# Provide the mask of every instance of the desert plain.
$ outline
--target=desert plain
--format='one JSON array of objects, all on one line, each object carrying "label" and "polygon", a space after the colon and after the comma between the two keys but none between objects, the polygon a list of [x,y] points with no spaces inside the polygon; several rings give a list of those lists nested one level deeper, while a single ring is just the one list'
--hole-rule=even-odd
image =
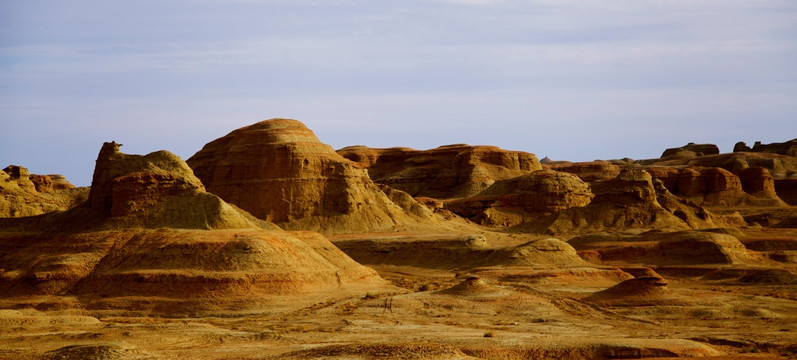
[{"label": "desert plain", "polygon": [[632,359],[655,358],[762,359],[797,358],[797,140],[749,146],[739,141],[731,152],[721,153],[717,145],[692,143],[663,150],[661,158],[637,160],[631,158],[575,162],[538,159],[534,154],[491,146],[447,145],[432,149],[348,147],[334,151],[298,120],[271,119],[235,130],[211,142],[186,160],[162,149],[145,155],[126,154],[114,141],[100,144],[91,188],[74,187],[63,176],[30,174],[23,164],[7,166],[0,175],[0,359]]}]

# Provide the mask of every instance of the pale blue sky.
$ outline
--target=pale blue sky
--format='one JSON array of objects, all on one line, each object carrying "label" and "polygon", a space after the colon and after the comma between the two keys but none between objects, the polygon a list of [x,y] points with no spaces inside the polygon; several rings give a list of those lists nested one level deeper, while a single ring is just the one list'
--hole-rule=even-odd
[{"label": "pale blue sky", "polygon": [[797,137],[797,2],[791,0],[581,0],[488,0],[322,1],[300,0],[18,1],[0,0],[0,167],[15,163],[41,174],[60,173],[77,185],[88,185],[101,142],[114,140],[124,144],[123,152],[141,154],[166,148],[186,159],[211,140],[242,126],[273,117],[295,118],[306,123],[322,140],[336,148],[358,144],[379,147],[403,146],[424,149],[452,143],[487,144],[567,160],[658,157],[664,149],[693,141],[715,143],[728,152],[736,141],[781,142]]}]

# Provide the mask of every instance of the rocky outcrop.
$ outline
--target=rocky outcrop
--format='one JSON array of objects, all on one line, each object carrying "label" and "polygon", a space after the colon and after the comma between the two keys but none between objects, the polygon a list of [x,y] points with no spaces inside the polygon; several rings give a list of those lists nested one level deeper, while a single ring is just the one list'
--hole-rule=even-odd
[{"label": "rocky outcrop", "polygon": [[97,159],[87,206],[103,217],[102,227],[109,228],[145,227],[149,228],[160,227],[206,229],[251,228],[263,227],[268,228],[276,228],[226,203],[218,197],[205,191],[205,187],[181,158],[167,151],[159,151],[144,155],[132,155],[121,153],[119,149],[120,144],[110,142],[103,145]]},{"label": "rocky outcrop", "polygon": [[741,205],[780,206],[785,205],[776,194],[774,180],[766,168],[745,168],[737,170],[738,175],[724,169],[715,167],[706,168],[702,167],[677,168],[673,167],[649,167],[645,169],[662,183],[672,193],[680,197],[705,206],[734,206]]},{"label": "rocky outcrop", "polygon": [[10,296],[66,294],[79,297],[87,308],[139,310],[163,314],[192,312],[219,306],[242,309],[285,300],[280,295],[317,294],[327,291],[355,291],[388,288],[387,283],[374,271],[356,263],[319,234],[311,232],[286,232],[272,224],[257,218],[209,193],[185,162],[171,152],[159,151],[144,155],[130,155],[119,152],[119,143],[104,143],[98,156],[88,201],[82,206],[58,213],[0,222],[0,293]]},{"label": "rocky outcrop", "polygon": [[590,182],[614,179],[620,172],[622,167],[607,161],[594,161],[592,162],[582,162],[569,164],[555,165],[551,165],[551,169],[553,170],[571,173],[577,175],[582,181]]},{"label": "rocky outcrop", "polygon": [[738,142],[734,147],[734,152],[749,152],[772,153],[797,157],[797,138],[792,140],[781,143],[762,144],[760,141],[756,141],[752,149],[743,142]]},{"label": "rocky outcrop", "polygon": [[633,236],[627,236],[607,234],[599,235],[589,235],[573,238],[567,242],[580,252],[589,251],[598,253],[598,258],[605,264],[613,264],[617,262],[662,266],[683,265],[718,264],[753,264],[761,260],[760,256],[750,251],[734,236],[715,232],[687,230],[676,232],[651,231]]},{"label": "rocky outcrop", "polygon": [[683,152],[691,153],[691,157],[698,157],[702,156],[718,154],[720,153],[719,149],[716,145],[712,144],[696,144],[691,142],[686,145],[681,147],[675,148],[669,148],[664,151],[661,157],[663,159],[678,157],[684,157]]},{"label": "rocky outcrop", "polygon": [[593,196],[588,185],[573,174],[548,170],[541,170],[533,173],[513,178],[498,181],[477,195],[468,198],[452,200],[445,203],[446,209],[480,224],[492,226],[507,226],[520,224],[532,217],[554,213],[568,208],[585,206],[590,203]]},{"label": "rocky outcrop", "polygon": [[517,226],[517,230],[554,234],[569,233],[579,233],[609,229],[647,228],[676,229],[698,228],[716,226],[716,221],[722,221],[701,207],[677,198],[666,190],[660,182],[654,182],[650,174],[640,168],[629,168],[622,171],[615,179],[591,183],[591,190],[596,196],[587,206],[570,208],[547,216],[537,218]]},{"label": "rocky outcrop", "polygon": [[10,180],[14,181],[21,190],[31,193],[37,192],[35,184],[30,180],[30,174],[27,168],[15,165],[10,165],[2,170],[8,175]]},{"label": "rocky outcrop", "polygon": [[660,277],[654,276],[645,276],[626,280],[607,289],[594,293],[584,300],[606,304],[610,304],[614,306],[639,306],[662,305],[677,305],[684,302],[682,298],[676,295],[669,290],[667,281]]},{"label": "rocky outcrop", "polygon": [[738,171],[736,174],[740,179],[742,185],[742,189],[747,193],[761,199],[768,199],[779,200],[775,189],[774,178],[766,168],[746,168]]},{"label": "rocky outcrop", "polygon": [[75,188],[74,184],[69,183],[63,175],[58,174],[42,175],[37,175],[35,174],[30,176],[30,180],[34,185],[37,192],[42,193],[50,192],[58,190],[67,190]]},{"label": "rocky outcrop", "polygon": [[[187,161],[196,174],[207,187],[208,191],[262,219],[274,222],[286,229],[314,230],[329,233],[386,230],[400,224],[413,224],[430,220],[426,215],[409,214],[386,195],[369,177],[366,169],[360,164],[341,157],[329,146],[320,142],[313,132],[299,121],[287,119],[271,119],[241,128],[207,144]],[[402,204],[406,208],[413,205]]]},{"label": "rocky outcrop", "polygon": [[360,163],[367,168],[370,176],[375,182],[385,184],[404,191],[415,197],[420,196],[441,199],[448,199],[472,196],[486,189],[496,181],[515,177],[543,169],[534,154],[516,151],[509,151],[491,146],[471,146],[463,144],[456,144],[423,151],[405,148],[374,149],[361,146],[347,147],[337,151],[344,157]]},{"label": "rocky outcrop", "polygon": [[34,216],[68,209],[78,205],[86,200],[88,189],[84,188],[77,189],[60,175],[31,175],[27,169],[21,166],[11,165],[0,171],[0,218],[12,218]]},{"label": "rocky outcrop", "polygon": [[734,173],[747,168],[766,168],[775,179],[786,178],[793,174],[797,174],[797,157],[777,154],[775,153],[745,153],[731,153],[708,156],[692,159],[682,164],[687,166],[712,167],[719,167]]}]

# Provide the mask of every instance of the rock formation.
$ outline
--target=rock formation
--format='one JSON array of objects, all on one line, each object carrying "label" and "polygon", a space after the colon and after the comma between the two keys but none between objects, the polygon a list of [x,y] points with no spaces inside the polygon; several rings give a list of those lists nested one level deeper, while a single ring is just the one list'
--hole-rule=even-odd
[{"label": "rock formation", "polygon": [[208,193],[184,161],[172,153],[160,151],[144,155],[130,155],[119,152],[119,143],[104,143],[98,156],[89,199],[86,204],[63,212],[3,222],[0,227],[0,293],[10,296],[66,294],[80,297],[86,307],[153,311],[159,313],[183,312],[187,308],[195,311],[223,304],[240,308],[259,306],[270,295],[307,294],[332,290],[385,289],[386,284],[375,271],[357,264],[319,234],[310,232],[286,232],[267,222],[260,220]]},{"label": "rock formation", "polygon": [[206,192],[203,185],[183,160],[168,151],[159,151],[144,155],[132,155],[121,153],[119,149],[120,144],[112,142],[104,144],[97,158],[88,204],[91,209],[103,216],[102,227],[107,228],[145,227],[150,228],[164,227],[179,228],[204,229],[254,228],[276,228],[226,203],[217,196]]},{"label": "rock formation", "polygon": [[551,165],[551,169],[553,170],[571,173],[575,174],[582,180],[586,182],[591,182],[603,180],[609,180],[615,178],[621,172],[621,167],[608,161],[595,161],[591,162],[586,162],[572,163],[557,165]]},{"label": "rock formation", "polygon": [[609,288],[595,293],[586,298],[585,300],[605,304],[609,304],[617,306],[640,306],[663,305],[683,305],[685,299],[673,293],[668,287],[668,282],[661,277],[649,276],[629,279]]},{"label": "rock formation", "polygon": [[340,156],[330,147],[320,142],[313,132],[299,121],[286,119],[272,119],[241,128],[207,144],[187,161],[210,192],[262,219],[274,222],[286,229],[300,229],[321,231],[326,233],[377,230],[387,230],[398,224],[411,224],[430,220],[427,213],[410,216],[371,181],[364,167]]},{"label": "rock formation", "polygon": [[662,159],[684,156],[678,153],[686,152],[690,152],[692,154],[691,157],[719,154],[720,153],[719,149],[716,145],[712,144],[702,144],[688,143],[687,145],[677,148],[672,148],[666,149],[663,153],[661,157]]},{"label": "rock formation", "polygon": [[0,171],[0,218],[12,218],[33,216],[71,208],[85,201],[89,189],[77,189],[60,175],[31,175],[27,169],[21,166],[11,165]]},{"label": "rock formation", "polygon": [[774,178],[785,178],[790,176],[790,174],[797,174],[797,157],[777,154],[773,153],[727,153],[723,154],[702,157],[689,160],[682,164],[689,166],[712,167],[719,167],[734,173],[747,168],[764,168],[768,170]]},{"label": "rock formation", "polygon": [[[100,306],[106,306],[138,309],[162,304],[166,298],[174,298],[201,308],[209,302],[233,304],[242,301],[258,304],[256,297],[271,295],[306,293],[356,286],[383,287],[384,283],[373,270],[357,264],[317,233],[253,230],[217,230],[127,229],[123,231],[93,232],[60,236],[40,235],[34,237],[0,233],[0,260],[4,265],[0,273],[0,292],[7,295],[24,296],[42,294],[75,294]],[[181,311],[177,306],[168,311]],[[144,300],[137,305],[135,299]]]},{"label": "rock formation", "polygon": [[619,262],[660,266],[714,264],[753,264],[762,260],[752,253],[735,236],[715,232],[689,230],[677,232],[651,231],[633,236],[612,235],[608,234],[598,236],[594,235],[588,235],[576,237],[567,242],[580,252],[588,250],[599,253],[599,260],[606,264],[611,264]]},{"label": "rock formation", "polygon": [[445,203],[446,209],[480,224],[492,226],[505,226],[516,225],[523,222],[532,217],[550,214],[574,207],[583,207],[590,203],[593,196],[588,185],[573,174],[548,170],[541,170],[532,173],[509,179],[499,180],[483,191],[474,196],[462,199],[452,200]]},{"label": "rock formation", "polygon": [[532,240],[515,246],[491,247],[483,236],[473,235],[446,235],[442,236],[426,235],[410,235],[406,236],[370,236],[366,238],[332,239],[334,244],[352,258],[362,264],[383,264],[400,265],[439,269],[470,268],[497,266],[533,266],[537,268],[576,268],[589,265],[578,256],[575,249],[563,241],[552,238]]},{"label": "rock formation", "polygon": [[797,138],[792,140],[781,143],[762,144],[760,141],[756,141],[752,149],[743,142],[738,142],[734,147],[733,152],[751,152],[772,153],[797,157]]},{"label": "rock formation", "polygon": [[461,198],[474,195],[484,190],[496,181],[524,175],[543,168],[534,154],[524,152],[503,150],[492,146],[472,146],[461,144],[456,144],[423,151],[405,148],[374,149],[361,146],[348,147],[338,150],[339,154],[368,168],[369,175],[375,182],[385,184],[404,191],[415,197],[420,196],[441,199]]},{"label": "rock formation", "polygon": [[599,181],[591,184],[591,189],[595,197],[587,206],[570,208],[547,216],[537,218],[517,226],[515,230],[550,233],[552,234],[595,231],[606,229],[649,228],[680,229],[715,226],[717,221],[736,221],[712,215],[703,208],[676,198],[664,186],[654,182],[650,174],[639,168],[629,168],[622,171],[616,178],[606,181]]},{"label": "rock formation", "polygon": [[705,206],[726,206],[747,205],[770,206],[782,206],[786,204],[778,197],[775,189],[774,180],[767,169],[758,167],[738,169],[736,174],[722,168],[712,167],[689,167],[685,168],[663,167],[649,167],[645,169],[663,183],[669,191],[680,197]]}]

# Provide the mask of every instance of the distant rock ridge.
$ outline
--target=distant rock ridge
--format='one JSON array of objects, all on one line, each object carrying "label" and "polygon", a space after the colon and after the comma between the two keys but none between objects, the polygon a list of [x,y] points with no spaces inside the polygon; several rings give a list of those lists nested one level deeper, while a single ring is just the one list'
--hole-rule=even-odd
[{"label": "distant rock ridge", "polygon": [[441,199],[461,198],[474,195],[484,190],[497,181],[531,173],[543,168],[534,154],[525,152],[504,150],[494,146],[472,146],[464,144],[452,144],[428,150],[415,150],[408,148],[394,148],[380,149],[361,146],[353,146],[340,149],[338,153],[348,159],[362,164],[366,167],[371,178],[375,181],[406,192],[415,197],[427,197]]},{"label": "distant rock ridge", "polygon": [[744,142],[739,142],[735,144],[733,152],[748,152],[771,153],[790,156],[797,157],[797,138],[789,141],[778,143],[763,144],[757,140],[752,148],[748,147]]},{"label": "distant rock ridge", "polygon": [[684,168],[664,167],[649,167],[645,169],[662,182],[667,189],[677,196],[708,206],[734,206],[739,205],[776,206],[784,206],[785,204],[778,196],[775,191],[774,179],[766,168],[747,168],[738,170],[739,176],[719,167],[688,167]]},{"label": "distant rock ridge", "polygon": [[660,158],[667,158],[675,156],[683,152],[689,152],[693,153],[693,156],[701,156],[718,154],[720,153],[719,149],[717,145],[711,144],[696,144],[691,142],[686,145],[681,147],[675,148],[670,148],[665,150]]},{"label": "distant rock ridge", "polygon": [[571,173],[576,175],[584,181],[591,182],[601,180],[609,180],[614,178],[620,174],[621,166],[612,163],[608,161],[594,161],[590,162],[564,163],[550,165],[552,170],[561,171]]},{"label": "distant rock ridge", "polygon": [[[408,213],[405,209],[413,206],[407,203],[401,206],[393,202],[369,177],[363,165],[346,159],[339,155],[329,146],[320,142],[313,132],[299,121],[290,119],[271,119],[238,129],[207,144],[187,161],[209,191],[262,219],[274,222],[286,229],[319,231],[327,233],[354,232],[390,229],[397,225],[430,222],[431,213]],[[411,199],[403,198],[405,202],[415,202]]]},{"label": "distant rock ridge", "polygon": [[12,218],[34,216],[71,208],[85,201],[89,190],[85,188],[77,189],[61,175],[40,175],[32,174],[23,166],[11,165],[0,171],[0,218]]}]

